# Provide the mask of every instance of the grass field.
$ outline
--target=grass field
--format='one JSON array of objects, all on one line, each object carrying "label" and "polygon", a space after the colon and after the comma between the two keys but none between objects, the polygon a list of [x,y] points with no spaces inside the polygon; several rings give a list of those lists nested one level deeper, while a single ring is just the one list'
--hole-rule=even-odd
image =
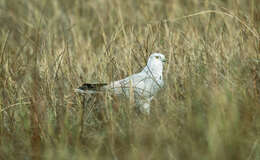
[{"label": "grass field", "polygon": [[[134,0],[130,1],[116,0],[62,0],[0,0],[0,160],[32,159],[81,160],[85,159],[142,160],[248,160],[260,160],[260,17],[260,7],[258,0],[149,0]],[[165,86],[152,103],[152,111],[150,116],[140,115],[135,112],[129,100],[113,102],[109,97],[101,96],[102,103],[86,102],[83,98],[72,91],[84,82],[107,82],[125,77],[142,70],[149,56],[152,52],[160,52],[165,54],[169,62],[164,69]],[[105,110],[102,120],[98,119],[94,108],[101,108]],[[120,108],[116,111],[112,109],[115,102]]]}]

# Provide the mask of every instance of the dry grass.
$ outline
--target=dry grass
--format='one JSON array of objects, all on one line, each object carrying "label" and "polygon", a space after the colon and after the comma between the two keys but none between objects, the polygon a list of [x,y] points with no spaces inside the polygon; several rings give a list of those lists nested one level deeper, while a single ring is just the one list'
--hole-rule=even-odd
[{"label": "dry grass", "polygon": [[[0,159],[16,160],[21,159],[131,159],[171,159],[175,160],[192,159],[204,160],[232,159],[255,160],[260,159],[260,56],[260,7],[257,0],[220,1],[182,0],[138,0],[128,1],[112,0],[108,1],[102,0],[79,1],[67,0],[60,1],[56,0],[0,0],[0,118]],[[166,86],[152,103],[152,114],[148,117],[137,115],[133,110],[128,102],[116,102],[120,108],[118,112],[111,109],[113,104],[109,98],[102,97],[103,104],[95,105],[92,100],[82,105],[82,97],[75,95],[72,90],[84,82],[102,82],[122,78],[130,74],[140,71],[145,64],[149,54],[156,51],[164,53],[170,62],[165,67],[165,76]],[[97,119],[92,108],[104,107],[106,111],[102,121]]]}]

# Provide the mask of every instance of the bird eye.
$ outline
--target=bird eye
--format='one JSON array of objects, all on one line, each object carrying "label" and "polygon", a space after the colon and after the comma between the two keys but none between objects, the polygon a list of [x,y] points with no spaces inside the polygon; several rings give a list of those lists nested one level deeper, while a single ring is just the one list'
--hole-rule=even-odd
[{"label": "bird eye", "polygon": [[155,56],[156,59],[159,59],[159,56]]}]

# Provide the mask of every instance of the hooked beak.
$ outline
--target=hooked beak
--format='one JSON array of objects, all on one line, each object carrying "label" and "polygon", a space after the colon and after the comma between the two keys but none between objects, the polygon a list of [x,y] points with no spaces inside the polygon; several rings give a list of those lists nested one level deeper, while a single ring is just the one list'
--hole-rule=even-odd
[{"label": "hooked beak", "polygon": [[168,62],[167,59],[163,59],[162,61],[163,63],[167,63]]}]

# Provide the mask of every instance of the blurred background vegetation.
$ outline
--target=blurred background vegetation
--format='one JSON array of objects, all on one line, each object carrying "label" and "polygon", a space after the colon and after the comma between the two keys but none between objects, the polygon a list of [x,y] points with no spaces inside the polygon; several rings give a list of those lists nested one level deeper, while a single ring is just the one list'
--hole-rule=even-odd
[{"label": "blurred background vegetation", "polygon": [[[135,0],[128,1],[118,0],[61,0],[0,0],[0,139],[0,159],[6,160],[29,159],[121,159],[188,159],[197,160],[239,159],[255,160],[260,159],[260,58],[260,6],[258,0]],[[73,93],[73,89],[85,82],[104,82],[120,79],[130,74],[138,72],[145,66],[147,58],[153,52],[160,52],[165,54],[169,61],[164,71],[165,87],[152,103],[152,112],[150,116],[138,115],[133,110],[130,103],[112,102],[108,97],[102,97],[103,104],[97,104],[92,101],[83,101],[83,98]],[[100,120],[96,118],[93,108],[105,107],[104,119]],[[112,103],[119,103],[120,108],[117,112],[112,109]]]}]

